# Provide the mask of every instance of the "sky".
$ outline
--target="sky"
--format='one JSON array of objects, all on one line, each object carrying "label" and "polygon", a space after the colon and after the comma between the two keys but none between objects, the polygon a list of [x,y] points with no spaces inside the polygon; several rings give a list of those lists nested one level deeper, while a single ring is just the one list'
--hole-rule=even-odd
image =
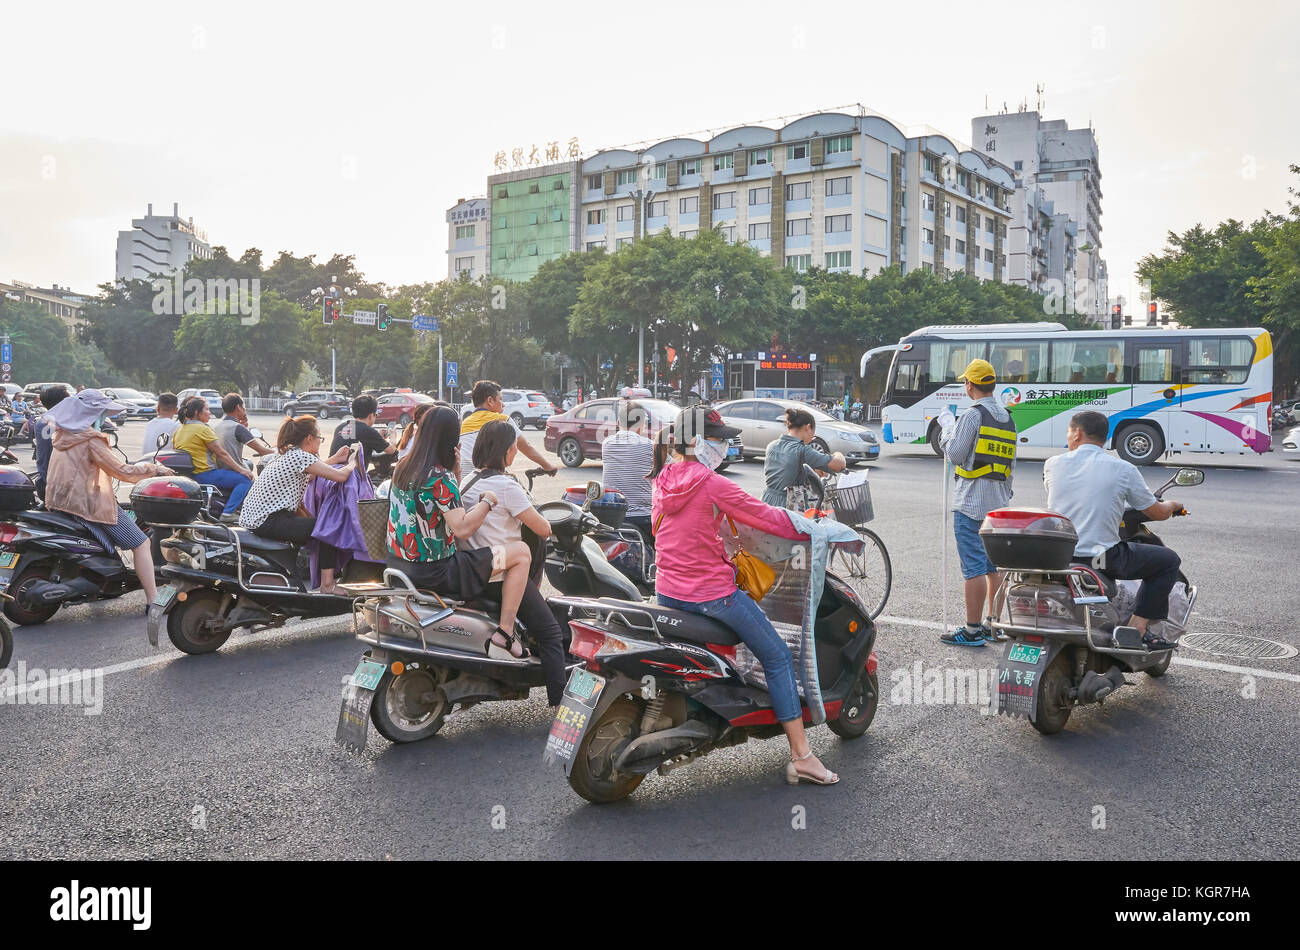
[{"label": "sky", "polygon": [[281,249],[300,254],[352,253],[368,278],[393,285],[442,279],[447,275],[445,210],[460,198],[482,195],[495,152],[578,138],[582,152],[768,120],[858,103],[907,127],[929,124],[959,142],[969,142],[971,117],[1044,97],[1043,117],[1097,130],[1102,178],[1102,244],[1114,294],[1138,295],[1133,271],[1143,255],[1162,250],[1167,232],[1285,209],[1288,186],[1300,186],[1287,167],[1300,161],[1300,4],[1277,2],[1167,2],[808,4],[703,0],[636,2],[347,3],[127,2],[11,4],[0,66],[0,278],[90,291],[113,278],[116,236],[152,202],[157,213],[179,210],[234,256],[258,246],[268,264]]}]

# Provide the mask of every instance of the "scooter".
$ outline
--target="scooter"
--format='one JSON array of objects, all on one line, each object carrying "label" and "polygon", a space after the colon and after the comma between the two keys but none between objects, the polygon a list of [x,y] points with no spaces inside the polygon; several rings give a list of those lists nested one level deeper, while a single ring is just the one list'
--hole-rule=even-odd
[{"label": "scooter", "polygon": [[654,552],[638,528],[622,524],[627,505],[621,493],[604,490],[600,482],[589,481],[585,490],[570,487],[562,500],[545,503],[537,507],[551,526],[552,533],[545,568],[547,578],[557,590],[566,595],[601,597],[610,596],[622,599],[641,600],[653,596],[655,572]]},{"label": "scooter", "polygon": [[[1170,667],[1174,649],[1149,650],[1143,645],[1138,629],[1126,625],[1131,611],[1121,611],[1119,585],[1093,563],[1072,558],[1077,536],[1069,519],[1045,509],[1001,509],[990,512],[980,531],[990,560],[1005,573],[998,597],[1006,599],[991,627],[1009,635],[997,672],[998,713],[1025,716],[1038,732],[1050,736],[1065,726],[1075,706],[1098,703],[1129,683],[1125,673],[1143,673],[1156,679]],[[1181,571],[1170,601],[1181,609],[1162,624],[1165,638],[1174,641],[1184,632],[1198,593]],[[1120,526],[1120,540],[1164,546],[1162,541],[1146,526],[1149,519],[1138,510],[1125,511]],[[1159,499],[1171,486],[1192,487],[1204,482],[1204,471],[1184,467],[1153,493]]]},{"label": "scooter", "polygon": [[[584,661],[573,671],[546,745],[544,761],[563,768],[574,791],[589,802],[600,804],[621,800],[631,794],[651,771],[663,775],[713,750],[782,734],[767,689],[752,683],[738,657],[739,638],[731,628],[701,615],[655,605],[604,598],[561,598],[552,605],[570,610],[571,653]],[[874,624],[853,589],[831,571],[810,580],[823,586],[814,626],[818,679],[828,687],[822,691],[827,726],[844,740],[863,736],[875,717],[879,696]],[[813,714],[804,704],[803,719],[810,722]]]}]

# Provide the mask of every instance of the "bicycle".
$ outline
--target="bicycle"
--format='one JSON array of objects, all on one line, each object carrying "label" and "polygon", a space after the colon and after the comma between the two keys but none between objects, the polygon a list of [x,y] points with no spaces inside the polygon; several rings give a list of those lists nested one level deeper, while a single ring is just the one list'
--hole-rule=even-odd
[{"label": "bicycle", "polygon": [[815,491],[804,484],[787,488],[787,507],[802,511],[818,507],[832,511],[836,521],[854,528],[863,544],[862,551],[856,555],[839,548],[832,555],[829,567],[854,586],[873,621],[883,610],[892,587],[892,565],[884,541],[864,524],[874,519],[868,484],[864,483],[841,490],[838,485],[839,475],[831,473],[822,479],[823,499],[819,504]]}]

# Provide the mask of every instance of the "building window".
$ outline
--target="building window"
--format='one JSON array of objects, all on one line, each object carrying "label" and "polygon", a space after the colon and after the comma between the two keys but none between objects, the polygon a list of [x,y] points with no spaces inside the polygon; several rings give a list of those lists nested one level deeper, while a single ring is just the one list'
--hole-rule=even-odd
[{"label": "building window", "polygon": [[666,163],[656,163],[651,170],[651,180],[662,180],[666,179]]},{"label": "building window", "polygon": [[603,177],[601,174],[587,175],[587,188],[590,190],[601,190],[603,187]]},{"label": "building window", "polygon": [[750,150],[749,155],[749,164],[754,165],[771,164],[773,159],[773,150],[769,148],[765,149]]},{"label": "building window", "polygon": [[850,218],[851,216],[847,214],[841,215],[831,215],[825,217],[824,226],[825,233],[847,232],[851,229]]},{"label": "building window", "polygon": [[1013,166],[1015,171],[1023,171],[1023,160],[1015,160]]},{"label": "building window", "polygon": [[808,157],[808,143],[806,142],[787,146],[787,160],[790,161],[804,159]]},{"label": "building window", "polygon": [[561,208],[556,207],[551,210],[551,222],[561,222],[563,219],[563,212]]},{"label": "building window", "polygon": [[606,219],[606,209],[596,209],[587,211],[587,225],[597,225],[605,223]]},{"label": "building window", "polygon": [[455,235],[457,239],[462,239],[473,238],[475,234],[475,225],[466,225],[456,226]]},{"label": "building window", "polygon": [[735,207],[735,191],[714,193],[712,197],[712,206],[713,210],[729,209]]},{"label": "building window", "polygon": [[719,226],[715,229],[720,232],[726,242],[731,243],[735,242],[736,229],[734,225],[727,225],[725,226]]},{"label": "building window", "polygon": [[605,248],[606,244],[606,240],[600,240],[596,241],[587,242],[586,247],[587,251],[591,251]]},{"label": "building window", "polygon": [[802,255],[786,255],[786,266],[793,269],[798,272],[805,272],[811,268],[811,254],[804,254]]},{"label": "building window", "polygon": [[504,198],[508,197],[508,188],[504,186],[498,189],[497,196],[499,198]]},{"label": "building window", "polygon": [[529,185],[529,194],[536,194],[540,192],[540,187],[539,183],[534,182]]},{"label": "building window", "polygon": [[951,235],[946,234],[944,240],[944,246],[946,250],[951,249]]},{"label": "building window", "polygon": [[618,171],[616,179],[616,185],[620,186],[628,184],[636,184],[637,180],[638,170],[635,168]]},{"label": "building window", "polygon": [[828,252],[825,256],[825,265],[828,269],[832,268],[851,267],[851,263],[852,251],[841,251],[839,252]]},{"label": "building window", "polygon": [[661,200],[659,201],[653,201],[648,204],[648,217],[653,218],[666,217],[668,213],[668,200]]},{"label": "building window", "polygon": [[828,178],[825,183],[825,196],[846,195],[851,194],[851,177]]},{"label": "building window", "polygon": [[556,179],[553,184],[552,190],[564,190],[564,184],[562,180]]},{"label": "building window", "polygon": [[980,214],[977,212],[972,212],[972,218],[975,229],[978,230],[980,226],[981,222]]},{"label": "building window", "polygon": [[700,173],[700,159],[693,159],[691,160],[684,160],[679,162],[679,176],[696,175]]},{"label": "building window", "polygon": [[616,207],[616,221],[622,222],[634,220],[634,206],[629,204]]},{"label": "building window", "polygon": [[984,261],[989,263],[993,263],[993,250],[990,248],[984,248]]},{"label": "building window", "polygon": [[956,240],[954,249],[957,253],[965,255],[966,251],[966,245],[965,241],[961,239]]},{"label": "building window", "polygon": [[966,223],[966,209],[963,205],[956,208],[956,219],[957,223]]},{"label": "building window", "polygon": [[944,217],[951,217],[952,206],[950,201],[944,200]]},{"label": "building window", "polygon": [[932,174],[936,174],[937,164],[935,157],[930,155],[925,155],[923,158],[923,171]]},{"label": "building window", "polygon": [[528,225],[536,225],[538,222],[538,216],[537,212],[530,212],[528,216]]},{"label": "building window", "polygon": [[826,155],[840,153],[850,153],[852,150],[853,135],[845,135],[825,139],[825,151]]},{"label": "building window", "polygon": [[681,198],[679,204],[679,213],[683,214],[698,213],[699,207],[699,200],[698,196],[687,197]]},{"label": "building window", "polygon": [[497,216],[494,223],[495,229],[505,229],[507,226],[507,218],[503,214],[502,216]]},{"label": "building window", "polygon": [[801,218],[797,219],[791,219],[786,222],[786,237],[810,235],[811,231],[811,218]]},{"label": "building window", "polygon": [[748,240],[752,241],[759,240],[765,240],[770,238],[770,223],[766,222],[760,223],[752,223],[748,225]]},{"label": "building window", "polygon": [[995,219],[990,215],[985,222],[985,230],[987,234],[992,235],[994,234],[995,226]]},{"label": "building window", "polygon": [[920,203],[922,210],[934,211],[934,195],[931,193],[922,192],[920,198]]},{"label": "building window", "polygon": [[528,250],[528,256],[537,256],[538,252],[538,244],[530,244]]},{"label": "building window", "polygon": [[464,271],[472,271],[475,258],[471,257],[464,257],[456,258],[455,265],[455,270],[458,274]]},{"label": "building window", "polygon": [[734,155],[730,153],[715,155],[713,158],[713,172],[734,168]]},{"label": "building window", "polygon": [[633,243],[633,238],[617,238],[616,250],[629,246]]},{"label": "building window", "polygon": [[932,262],[926,261],[921,264],[923,272],[932,273],[934,272],[934,270]]},{"label": "building window", "polygon": [[786,185],[786,200],[789,201],[809,199],[810,195],[810,182],[805,181],[792,183]]},{"label": "building window", "polygon": [[695,238],[698,234],[698,230],[686,230],[681,232],[679,236],[682,238],[690,239]]},{"label": "building window", "polygon": [[960,187],[964,188],[968,187],[969,175],[966,171],[959,170],[957,174],[957,182]]},{"label": "building window", "polygon": [[768,187],[753,188],[749,189],[749,206],[770,204],[771,200],[771,189],[769,185]]},{"label": "building window", "polygon": [[934,245],[934,232],[932,229],[924,228],[922,230],[922,243],[928,245]]}]

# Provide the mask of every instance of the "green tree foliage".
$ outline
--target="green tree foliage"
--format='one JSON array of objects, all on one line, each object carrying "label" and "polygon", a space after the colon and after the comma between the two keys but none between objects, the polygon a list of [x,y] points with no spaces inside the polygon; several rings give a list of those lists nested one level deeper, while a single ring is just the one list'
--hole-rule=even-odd
[{"label": "green tree foliage", "polygon": [[308,330],[309,315],[299,306],[274,292],[263,291],[260,296],[258,323],[249,326],[240,314],[220,314],[213,312],[185,315],[174,339],[178,355],[187,360],[195,373],[217,389],[230,387],[246,393],[257,389],[266,393],[297,378],[307,357],[312,354]]},{"label": "green tree foliage", "polygon": [[127,376],[135,385],[159,391],[192,380],[190,364],[175,350],[174,337],[181,323],[179,315],[154,312],[155,290],[147,280],[132,280],[101,285],[99,296],[89,301],[83,311],[86,324],[77,331],[84,342],[92,343],[100,349],[114,368]]},{"label": "green tree foliage", "polygon": [[105,368],[96,364],[103,356],[91,347],[75,343],[67,326],[37,303],[0,300],[0,333],[8,333],[13,349],[13,381],[20,385],[35,382],[62,381],[89,386],[108,385],[118,381],[116,374],[100,371]]},{"label": "green tree foliage", "polygon": [[[354,395],[366,388],[377,386],[407,386],[409,382],[413,349],[409,331],[402,323],[399,330],[379,331],[376,326],[357,325],[345,318],[330,326],[323,325],[319,312],[313,311],[302,316],[308,343],[307,360],[327,382],[331,376],[331,346],[336,358],[335,368],[338,387]],[[343,307],[345,313],[357,310],[375,311],[382,299],[358,297],[345,299]],[[410,318],[409,301],[394,301],[389,304],[390,316]]]}]

